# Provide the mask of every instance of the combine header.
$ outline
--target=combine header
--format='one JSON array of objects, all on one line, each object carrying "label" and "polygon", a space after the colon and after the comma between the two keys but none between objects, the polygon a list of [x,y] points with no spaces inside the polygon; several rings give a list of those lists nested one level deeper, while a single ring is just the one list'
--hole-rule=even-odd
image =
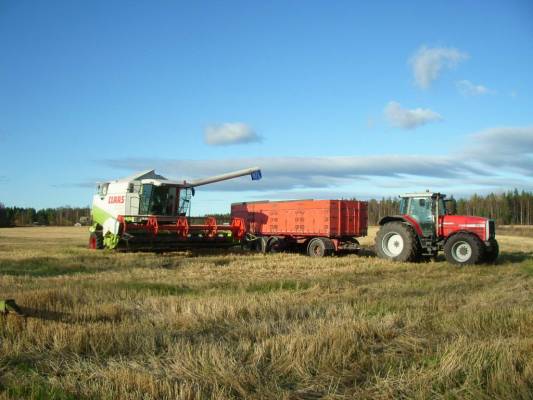
[{"label": "combine header", "polygon": [[203,224],[190,225],[187,217],[190,207],[191,198],[195,192],[195,187],[249,175],[254,180],[262,179],[260,168],[251,168],[189,182],[169,180],[151,170],[145,171],[123,179],[100,183],[94,196],[91,213],[93,224],[90,229],[89,247],[93,249],[131,249],[148,250],[186,248],[203,246],[216,247],[232,246],[242,240],[246,234],[244,221],[240,218],[232,218],[230,224],[219,225],[214,217],[207,217]]}]

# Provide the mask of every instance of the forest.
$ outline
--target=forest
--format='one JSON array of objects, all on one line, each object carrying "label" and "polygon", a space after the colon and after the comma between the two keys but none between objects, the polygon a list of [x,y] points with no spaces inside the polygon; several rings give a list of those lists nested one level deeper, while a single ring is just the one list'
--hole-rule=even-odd
[{"label": "forest", "polygon": [[[475,194],[468,198],[462,198],[456,199],[457,203],[456,213],[460,215],[474,215],[492,218],[500,225],[533,225],[533,192],[520,191],[516,190],[498,194],[491,193],[485,196]],[[37,210],[33,208],[11,207],[5,207],[0,201],[0,226],[23,226],[36,225],[69,226],[79,223],[88,224],[90,219],[90,207],[71,207],[67,206],[55,208],[49,208]],[[399,198],[390,198],[374,199],[368,200],[369,220],[369,225],[376,225],[383,216],[397,214],[399,209]],[[228,215],[217,215],[221,217],[228,217]]]}]

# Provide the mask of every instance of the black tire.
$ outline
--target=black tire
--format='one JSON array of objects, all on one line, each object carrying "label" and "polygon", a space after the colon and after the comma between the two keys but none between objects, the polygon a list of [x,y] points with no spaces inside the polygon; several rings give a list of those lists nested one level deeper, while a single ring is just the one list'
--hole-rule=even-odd
[{"label": "black tire", "polygon": [[483,261],[485,255],[483,242],[475,235],[470,233],[458,233],[449,238],[444,245],[444,254],[447,261],[456,265],[468,265],[477,264]]},{"label": "black tire", "polygon": [[283,244],[281,239],[277,237],[273,236],[268,239],[266,247],[267,251],[267,252],[271,252],[275,253],[280,252],[283,250]]},{"label": "black tire", "polygon": [[89,248],[92,249],[99,250],[104,248],[103,237],[101,233],[102,232],[95,231],[97,232],[92,232],[90,233],[89,242]]},{"label": "black tire", "polygon": [[498,242],[494,239],[490,239],[489,242],[489,246],[486,246],[484,250],[484,255],[483,262],[488,263],[495,263],[499,255],[499,247]]},{"label": "black tire", "polygon": [[252,246],[252,250],[253,250],[259,253],[263,253],[263,254],[267,252],[267,240],[268,238],[263,237],[259,237],[253,242]]},{"label": "black tire", "polygon": [[332,243],[329,239],[325,238],[314,238],[308,243],[307,250],[307,254],[311,257],[322,257],[327,256],[332,254],[334,248]]},{"label": "black tire", "polygon": [[399,262],[413,262],[420,260],[421,250],[420,243],[416,233],[412,227],[404,223],[398,221],[395,221],[384,224],[379,230],[375,240],[375,250],[378,257]]}]

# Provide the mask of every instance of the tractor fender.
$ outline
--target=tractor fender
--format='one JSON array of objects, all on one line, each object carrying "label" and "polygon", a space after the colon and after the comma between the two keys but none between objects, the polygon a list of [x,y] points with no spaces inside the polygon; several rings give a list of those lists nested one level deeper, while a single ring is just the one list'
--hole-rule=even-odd
[{"label": "tractor fender", "polygon": [[458,234],[467,234],[472,235],[476,237],[482,241],[484,244],[484,241],[478,235],[473,232],[466,230],[457,230],[459,231],[455,231],[445,238],[442,244],[444,245],[449,239],[457,235]]},{"label": "tractor fender", "polygon": [[413,228],[419,237],[423,236],[421,228],[417,221],[411,217],[407,215],[395,215],[391,216],[388,216],[381,218],[379,222],[379,226],[382,226],[387,223],[396,221],[404,223],[409,225],[413,227]]}]

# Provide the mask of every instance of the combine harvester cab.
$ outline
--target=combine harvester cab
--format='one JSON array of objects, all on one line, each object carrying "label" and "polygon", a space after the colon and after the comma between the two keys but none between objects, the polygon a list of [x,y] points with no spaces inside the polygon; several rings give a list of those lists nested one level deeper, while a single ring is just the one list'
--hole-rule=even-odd
[{"label": "combine harvester cab", "polygon": [[187,216],[190,208],[190,201],[195,192],[195,187],[248,175],[254,180],[262,179],[260,168],[251,168],[189,182],[169,180],[151,170],[145,171],[126,178],[98,184],[93,200],[91,213],[93,223],[90,229],[89,247],[93,249],[170,250],[174,249],[206,246],[211,247],[221,247],[234,245],[240,242],[245,236],[244,220],[233,217],[230,224],[219,225],[214,217],[207,217],[202,225],[191,225]]}]

